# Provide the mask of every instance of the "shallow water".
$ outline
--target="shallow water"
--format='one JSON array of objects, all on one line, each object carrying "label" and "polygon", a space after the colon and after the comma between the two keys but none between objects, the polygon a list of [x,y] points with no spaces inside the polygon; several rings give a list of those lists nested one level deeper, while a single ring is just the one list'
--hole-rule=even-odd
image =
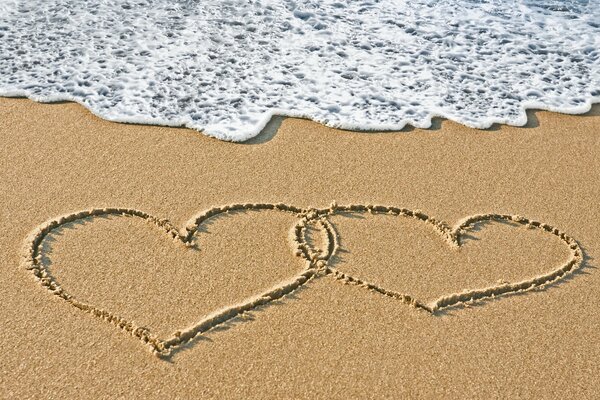
[{"label": "shallow water", "polygon": [[400,129],[406,124],[427,128],[433,116],[442,116],[473,127],[484,128],[494,123],[524,124],[526,107],[573,113],[587,112],[591,103],[600,101],[600,0],[559,1],[519,0],[500,1],[452,0],[310,1],[300,2],[277,0],[252,1],[92,0],[3,0],[0,4],[0,96],[25,96],[40,101],[75,100],[102,117],[117,121],[188,126],[220,139],[242,141],[258,134],[273,114],[307,117],[331,126],[352,129]]}]

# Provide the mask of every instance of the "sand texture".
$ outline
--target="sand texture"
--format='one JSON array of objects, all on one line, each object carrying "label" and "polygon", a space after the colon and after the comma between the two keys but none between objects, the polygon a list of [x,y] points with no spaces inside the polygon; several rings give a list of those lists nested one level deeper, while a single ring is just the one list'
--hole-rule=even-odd
[{"label": "sand texture", "polygon": [[360,133],[336,130],[305,120],[275,118],[262,135],[245,144],[225,143],[186,129],[120,124],[100,120],[75,103],[39,104],[23,99],[0,99],[0,265],[3,274],[0,292],[0,333],[5,349],[0,374],[0,398],[494,398],[597,398],[600,394],[600,278],[596,265],[600,250],[600,106],[580,117],[531,111],[528,127],[495,126],[485,132],[440,120],[429,130],[409,129],[393,133]]}]

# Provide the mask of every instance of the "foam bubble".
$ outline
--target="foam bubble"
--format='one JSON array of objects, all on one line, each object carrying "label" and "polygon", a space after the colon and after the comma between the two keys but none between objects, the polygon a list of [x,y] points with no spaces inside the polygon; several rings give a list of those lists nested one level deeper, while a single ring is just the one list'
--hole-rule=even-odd
[{"label": "foam bubble", "polygon": [[442,116],[473,127],[485,128],[496,122],[522,126],[526,121],[525,108],[538,108],[570,113],[581,113],[600,100],[600,1],[512,0],[507,1],[481,0],[382,0],[342,1],[226,0],[222,1],[160,0],[3,0],[0,4],[0,96],[25,96],[38,101],[75,100],[96,114],[109,120],[191,127],[221,139],[239,141],[257,135],[273,114],[306,117],[334,127],[371,130],[401,128],[406,124],[428,128],[433,116]]}]

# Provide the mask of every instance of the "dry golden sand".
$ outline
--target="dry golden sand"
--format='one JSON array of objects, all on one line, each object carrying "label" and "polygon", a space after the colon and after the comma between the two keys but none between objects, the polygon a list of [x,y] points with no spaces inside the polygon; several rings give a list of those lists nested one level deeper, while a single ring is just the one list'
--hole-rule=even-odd
[{"label": "dry golden sand", "polygon": [[[0,333],[4,351],[0,368],[0,396],[7,398],[146,398],[219,397],[238,398],[493,397],[598,398],[600,388],[600,277],[596,260],[600,254],[600,106],[582,117],[533,112],[529,127],[477,131],[444,120],[431,130],[373,134],[336,131],[305,120],[285,119],[273,139],[254,144],[233,144],[210,139],[190,130],[110,123],[97,118],[75,103],[44,105],[21,99],[0,99],[0,264],[3,273],[0,294]],[[372,204],[419,210],[451,227],[470,216],[489,213],[524,216],[560,229],[558,233],[512,221],[482,221],[461,234],[459,247],[434,226],[418,218],[374,213],[337,213],[327,218],[337,233],[339,249],[320,270],[287,295],[223,323],[176,348],[169,357],[157,357],[138,338],[50,293],[24,266],[23,255],[30,233],[47,220],[85,210],[119,206],[169,220],[179,234],[194,215],[212,207],[241,203],[282,203],[303,209],[328,207],[332,204]],[[193,239],[199,248],[187,248],[156,228],[154,220],[110,214],[75,220],[52,230],[39,245],[39,260],[69,296],[143,327],[163,339],[194,325],[206,315],[268,291],[304,273],[312,264],[297,255],[291,230],[301,219],[292,212],[241,211],[219,215],[202,224]],[[561,236],[565,232],[583,247],[584,259],[573,264],[575,271],[543,289],[443,309],[433,314],[355,283],[367,282],[380,291],[408,294],[423,304],[464,290],[497,287],[549,274],[569,262],[575,250]],[[328,239],[317,225],[308,225],[308,244],[326,250]]]}]

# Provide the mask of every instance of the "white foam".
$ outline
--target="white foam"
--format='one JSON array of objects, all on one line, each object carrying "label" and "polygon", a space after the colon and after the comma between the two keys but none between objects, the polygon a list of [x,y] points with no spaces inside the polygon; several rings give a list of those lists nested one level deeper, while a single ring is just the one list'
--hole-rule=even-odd
[{"label": "white foam", "polygon": [[537,108],[570,113],[583,113],[600,100],[600,0],[513,0],[410,0],[319,1],[249,0],[198,1],[188,0],[0,0],[0,96],[25,96],[38,101],[74,100],[100,116],[113,121],[189,126],[221,139],[239,141],[256,135],[273,114],[306,117],[334,127],[371,130],[402,128],[406,124],[429,128],[433,116],[442,116],[473,127],[485,128],[496,122],[522,126],[526,121],[525,108]]}]

